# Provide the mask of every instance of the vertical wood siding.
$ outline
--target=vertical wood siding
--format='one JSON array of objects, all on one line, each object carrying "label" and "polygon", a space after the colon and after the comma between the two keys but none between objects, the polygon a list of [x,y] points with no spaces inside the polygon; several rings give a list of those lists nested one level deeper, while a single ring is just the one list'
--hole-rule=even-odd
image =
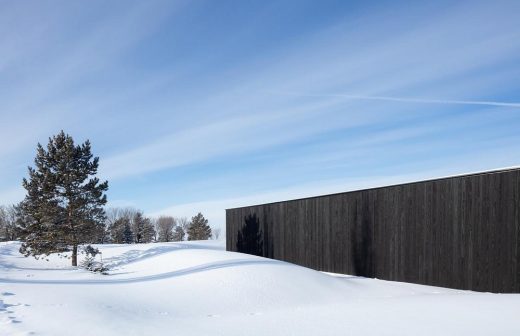
[{"label": "vertical wood siding", "polygon": [[519,223],[520,189],[520,169],[507,170],[461,176],[289,201],[226,210],[226,228],[227,250],[236,251],[238,232],[243,228],[246,216],[255,215],[260,223],[264,256],[289,262],[324,271],[446,287],[495,292],[520,292],[520,227]]}]

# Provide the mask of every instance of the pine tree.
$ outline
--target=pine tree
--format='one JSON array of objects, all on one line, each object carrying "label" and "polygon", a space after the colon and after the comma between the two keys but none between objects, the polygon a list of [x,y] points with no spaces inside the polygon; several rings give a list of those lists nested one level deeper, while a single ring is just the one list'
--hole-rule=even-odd
[{"label": "pine tree", "polygon": [[183,241],[185,237],[186,234],[185,231],[181,225],[176,225],[173,232],[173,241]]},{"label": "pine tree", "polygon": [[122,238],[122,243],[130,244],[133,242],[134,236],[134,235],[131,229],[130,223],[127,221],[125,221],[123,225]]},{"label": "pine tree", "polygon": [[130,220],[126,217],[120,217],[114,221],[114,222],[110,227],[110,234],[112,242],[121,244],[122,243],[133,243],[133,235],[130,224]]},{"label": "pine tree", "polygon": [[134,216],[132,222],[132,229],[134,236],[134,243],[147,243],[152,242],[155,235],[155,229],[152,222],[149,218],[143,216],[143,215],[139,210]]},{"label": "pine tree", "polygon": [[192,217],[191,223],[189,226],[187,231],[188,235],[188,240],[208,240],[211,236],[211,229],[208,224],[208,220],[204,218],[204,216],[199,212],[196,216]]},{"label": "pine tree", "polygon": [[27,192],[25,199],[21,204],[23,214],[26,221],[22,230],[22,238],[25,240],[20,250],[26,256],[32,255],[36,257],[56,252],[68,251],[72,247],[72,265],[77,266],[78,245],[92,240],[94,233],[99,231],[99,225],[104,221],[104,211],[102,206],[106,204],[106,197],[105,193],[108,189],[108,182],[100,182],[96,175],[100,158],[91,155],[91,146],[88,140],[82,144],[76,146],[71,136],[62,131],[57,135],[50,138],[46,150],[41,144],[37,144],[37,154],[35,160],[35,168],[29,167],[29,179],[23,179],[23,185]]}]

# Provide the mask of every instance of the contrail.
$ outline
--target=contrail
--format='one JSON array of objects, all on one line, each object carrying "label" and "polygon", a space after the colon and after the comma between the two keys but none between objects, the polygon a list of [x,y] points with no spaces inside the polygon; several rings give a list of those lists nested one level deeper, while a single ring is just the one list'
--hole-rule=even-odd
[{"label": "contrail", "polygon": [[417,98],[401,97],[379,96],[352,95],[350,94],[317,94],[295,93],[288,92],[282,94],[289,95],[299,96],[318,97],[340,97],[349,99],[364,100],[375,100],[386,101],[405,102],[418,103],[441,104],[471,105],[479,105],[501,107],[505,107],[520,108],[520,103],[510,102],[484,101],[456,100],[427,99]]}]

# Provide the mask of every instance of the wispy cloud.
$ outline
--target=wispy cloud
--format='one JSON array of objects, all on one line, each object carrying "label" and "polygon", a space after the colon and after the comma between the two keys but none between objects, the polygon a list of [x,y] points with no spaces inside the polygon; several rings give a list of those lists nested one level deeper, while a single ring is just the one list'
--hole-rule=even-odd
[{"label": "wispy cloud", "polygon": [[[117,179],[152,172],[171,167],[175,167],[203,161],[224,155],[232,154],[237,155],[301,139],[308,135],[323,132],[330,129],[329,125],[308,124],[303,116],[312,119],[317,118],[316,111],[321,108],[329,108],[334,103],[328,102],[326,103],[315,103],[290,109],[282,110],[259,112],[255,114],[238,116],[179,131],[150,143],[120,154],[104,159],[102,163],[102,174],[108,178]],[[351,127],[372,121],[374,117],[368,114],[361,116],[352,115],[348,123]],[[290,118],[291,115],[300,119],[295,124],[295,120]]]},{"label": "wispy cloud", "polygon": [[[492,167],[492,163],[509,165],[519,158],[511,149],[520,139],[513,133],[520,120],[518,113],[520,30],[516,13],[520,10],[518,2],[477,2],[376,6],[355,12],[344,6],[331,20],[326,14],[312,29],[297,20],[289,20],[300,8],[284,4],[264,7],[261,19],[252,16],[248,3],[235,4],[231,12],[222,4],[210,9],[203,3],[149,1],[110,5],[95,3],[86,10],[81,4],[64,6],[55,12],[43,5],[25,17],[33,25],[17,25],[12,15],[26,11],[26,5],[12,5],[0,14],[0,74],[0,123],[1,190],[10,190],[20,182],[19,167],[31,164],[35,143],[63,128],[80,140],[90,138],[101,161],[101,174],[112,182],[111,198],[145,205],[149,211],[168,207],[168,202],[182,204],[189,213],[199,201],[222,205],[218,198],[255,200],[247,195],[291,188],[300,183],[307,186],[279,197],[304,195],[322,190],[311,187],[308,181],[336,181],[365,174],[414,175],[416,170],[431,171],[436,167],[455,172],[464,165],[453,157],[473,153],[465,158],[469,166]],[[326,5],[308,2],[314,10],[327,10]],[[219,9],[226,13],[226,20],[217,19]],[[44,33],[30,27],[44,27]],[[247,193],[241,182],[247,180]],[[21,39],[7,32],[17,32]]]},{"label": "wispy cloud", "polygon": [[499,107],[503,107],[520,108],[520,103],[508,102],[486,101],[457,100],[443,99],[429,99],[421,98],[399,97],[377,96],[371,96],[347,94],[322,94],[300,93],[289,92],[287,93],[280,93],[284,95],[312,97],[340,97],[355,100],[371,100],[380,101],[403,102],[413,103],[434,104],[463,105],[479,105]]},{"label": "wispy cloud", "polygon": [[[127,3],[115,16],[108,13],[95,13],[95,18],[89,17],[89,11],[71,3],[65,4],[57,9],[46,6],[42,3],[23,4],[19,3],[2,3],[0,11],[0,64],[0,98],[0,148],[1,166],[6,180],[0,179],[0,188],[8,188],[17,184],[26,171],[25,167],[32,163],[32,155],[37,142],[46,142],[47,138],[61,129],[80,134],[85,120],[100,119],[95,107],[108,103],[111,98],[86,95],[77,92],[87,91],[84,82],[114,66],[118,59],[160,26],[174,11],[176,7],[161,1],[146,2]],[[88,25],[89,20],[95,20],[95,25]],[[94,86],[103,87],[103,83],[97,82]],[[68,31],[78,29],[76,35]],[[9,175],[17,175],[16,182]],[[7,174],[18,169],[18,174]],[[101,4],[92,2],[93,7]],[[93,134],[91,130],[84,134]]]},{"label": "wispy cloud", "polygon": [[[255,150],[261,147],[275,146],[307,137],[313,134],[358,126],[370,122],[383,123],[394,118],[396,106],[366,103],[377,102],[500,107],[519,108],[520,103],[485,100],[454,99],[450,97],[484,96],[496,90],[493,86],[496,82],[513,81],[515,74],[503,74],[483,85],[467,74],[512,58],[520,48],[520,31],[504,29],[512,27],[512,20],[506,19],[493,26],[473,25],[484,18],[505,15],[500,9],[490,10],[486,4],[456,6],[449,14],[439,14],[414,22],[412,27],[396,26],[385,23],[376,25],[371,22],[349,31],[344,24],[335,25],[314,35],[303,45],[290,46],[283,50],[284,57],[272,56],[271,63],[261,59],[262,71],[256,71],[257,64],[246,64],[238,67],[227,82],[223,82],[202,101],[192,101],[187,109],[195,111],[194,116],[214,116],[202,126],[190,127],[190,122],[186,123],[187,129],[175,130],[170,134],[107,159],[104,164],[111,177],[126,177],[208,160],[220,155]],[[305,92],[337,92],[339,88],[353,88],[364,94],[306,94]],[[449,96],[442,99],[416,98],[427,92],[429,96]],[[383,94],[410,92],[413,97]],[[399,106],[399,114],[404,115],[410,110]],[[354,121],[366,117],[366,122],[360,124]],[[178,113],[174,107],[172,113]]]}]

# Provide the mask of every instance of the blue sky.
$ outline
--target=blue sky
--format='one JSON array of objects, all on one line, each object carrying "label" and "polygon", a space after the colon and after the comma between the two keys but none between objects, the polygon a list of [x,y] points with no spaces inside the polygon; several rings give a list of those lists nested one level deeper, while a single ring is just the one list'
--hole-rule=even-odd
[{"label": "blue sky", "polygon": [[214,226],[224,226],[224,208],[468,172],[520,165],[520,1],[438,1],[434,3],[394,1],[355,2],[345,1],[68,1],[0,1],[0,204],[19,202],[25,193],[20,184],[34,158],[36,143],[47,143],[47,138],[63,129],[80,142],[90,138],[95,155],[100,156],[100,175],[110,181],[109,199],[112,206],[136,206],[151,215],[191,216],[201,210]]}]

